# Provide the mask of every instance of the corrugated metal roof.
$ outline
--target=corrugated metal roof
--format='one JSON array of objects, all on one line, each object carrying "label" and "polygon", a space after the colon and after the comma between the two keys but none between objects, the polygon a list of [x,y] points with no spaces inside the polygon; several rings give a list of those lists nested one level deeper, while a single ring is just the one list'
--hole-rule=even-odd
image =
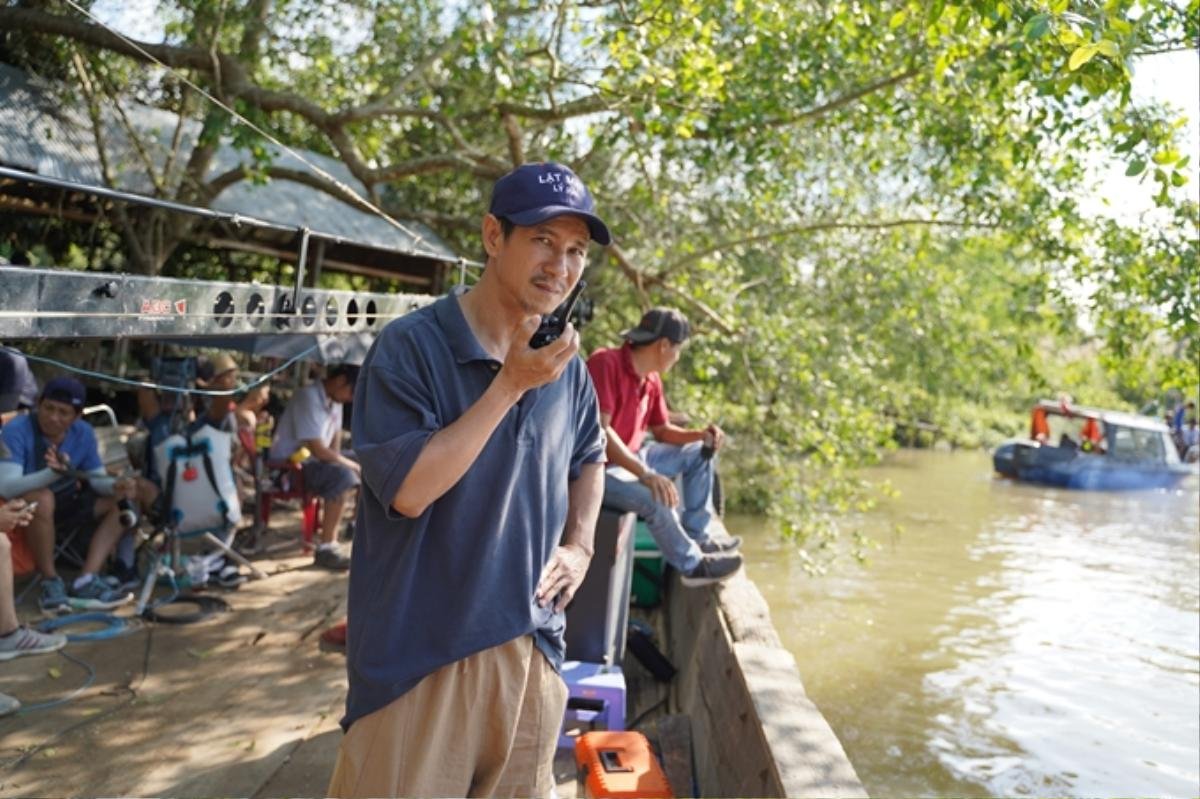
[{"label": "corrugated metal roof", "polygon": [[[83,102],[63,103],[54,87],[8,65],[0,64],[0,164],[97,187],[105,184],[91,122]],[[443,261],[456,261],[459,257],[433,231],[418,222],[402,219],[403,231],[376,214],[356,209],[317,189],[290,180],[274,180],[262,185],[244,179],[223,191],[210,206],[216,210],[255,217],[378,248],[419,255]],[[147,157],[159,174],[166,163],[179,118],[171,112],[130,101],[122,105],[123,113],[145,148],[145,156],[135,147],[110,102],[101,104],[105,153],[119,189],[153,197],[154,186],[145,164]],[[365,197],[365,189],[339,160],[309,151],[299,151],[304,158]],[[251,160],[249,153],[237,150],[226,140],[219,149],[210,168],[209,179]],[[176,159],[174,182],[200,131],[200,122],[184,119],[181,130],[181,156]],[[313,173],[312,169],[293,156],[268,145],[276,166]]]}]

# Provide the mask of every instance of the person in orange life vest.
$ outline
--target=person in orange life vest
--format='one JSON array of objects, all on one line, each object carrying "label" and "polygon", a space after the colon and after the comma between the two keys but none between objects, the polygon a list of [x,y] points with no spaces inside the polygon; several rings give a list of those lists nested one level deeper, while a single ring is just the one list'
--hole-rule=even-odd
[{"label": "person in orange life vest", "polygon": [[1086,452],[1103,452],[1104,437],[1099,422],[1093,418],[1089,418],[1085,420],[1081,430],[1081,449]]},{"label": "person in orange life vest", "polygon": [[1045,443],[1049,441],[1050,437],[1050,432],[1046,410],[1040,407],[1033,409],[1031,420],[1030,438],[1041,443]]}]

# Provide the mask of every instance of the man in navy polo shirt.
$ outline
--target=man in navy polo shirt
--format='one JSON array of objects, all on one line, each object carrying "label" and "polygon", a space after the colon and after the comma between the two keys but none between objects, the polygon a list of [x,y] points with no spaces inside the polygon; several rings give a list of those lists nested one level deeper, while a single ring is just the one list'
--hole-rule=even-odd
[{"label": "man in navy polo shirt", "polygon": [[497,181],[481,230],[487,263],[477,285],[391,322],[378,338],[363,365],[355,395],[352,437],[361,465],[362,486],[350,573],[347,652],[349,688],[343,738],[330,787],[330,796],[547,796],[554,790],[553,756],[568,692],[558,672],[564,655],[564,609],[586,574],[603,487],[604,440],[594,391],[570,324],[558,339],[537,350],[528,346],[542,315],[554,311],[578,281],[586,261],[589,238],[607,246],[611,238],[581,180],[564,165],[526,164]]},{"label": "man in navy polo shirt", "polygon": [[[111,590],[98,574],[125,530],[120,522],[117,499],[136,495],[136,483],[131,480],[116,481],[105,472],[93,428],[80,418],[85,400],[85,387],[73,378],[59,377],[47,382],[32,414],[21,415],[0,429],[9,456],[0,461],[0,495],[7,499],[22,498],[37,506],[27,532],[36,565],[42,577],[41,609],[50,612],[66,612],[72,609],[111,609],[133,598],[130,593]],[[56,531],[65,536],[76,529],[94,527],[82,572],[73,582],[69,592],[55,570],[54,555]]]}]

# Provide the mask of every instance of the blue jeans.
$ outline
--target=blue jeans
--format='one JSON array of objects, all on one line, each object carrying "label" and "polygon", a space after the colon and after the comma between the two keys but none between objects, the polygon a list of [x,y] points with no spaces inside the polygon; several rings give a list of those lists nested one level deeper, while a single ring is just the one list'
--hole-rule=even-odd
[{"label": "blue jeans", "polygon": [[653,470],[671,479],[682,478],[681,509],[670,508],[655,501],[649,488],[638,482],[625,470],[617,468],[606,471],[604,505],[621,511],[632,511],[644,519],[664,558],[672,567],[681,572],[689,572],[698,565],[703,556],[700,545],[710,539],[709,525],[713,512],[711,500],[714,460],[700,457],[701,443],[697,442],[681,446],[655,442],[646,446],[638,453],[638,457]]}]

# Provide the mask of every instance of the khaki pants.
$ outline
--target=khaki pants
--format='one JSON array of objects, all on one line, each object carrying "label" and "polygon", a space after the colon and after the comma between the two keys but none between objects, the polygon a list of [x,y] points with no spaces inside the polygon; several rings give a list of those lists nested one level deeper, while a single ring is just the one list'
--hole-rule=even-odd
[{"label": "khaki pants", "polygon": [[567,699],[567,686],[534,645],[532,636],[524,636],[447,665],[424,678],[417,686],[388,705],[355,721],[342,741],[327,795],[334,797],[418,797],[549,796],[554,788],[553,759]]}]

